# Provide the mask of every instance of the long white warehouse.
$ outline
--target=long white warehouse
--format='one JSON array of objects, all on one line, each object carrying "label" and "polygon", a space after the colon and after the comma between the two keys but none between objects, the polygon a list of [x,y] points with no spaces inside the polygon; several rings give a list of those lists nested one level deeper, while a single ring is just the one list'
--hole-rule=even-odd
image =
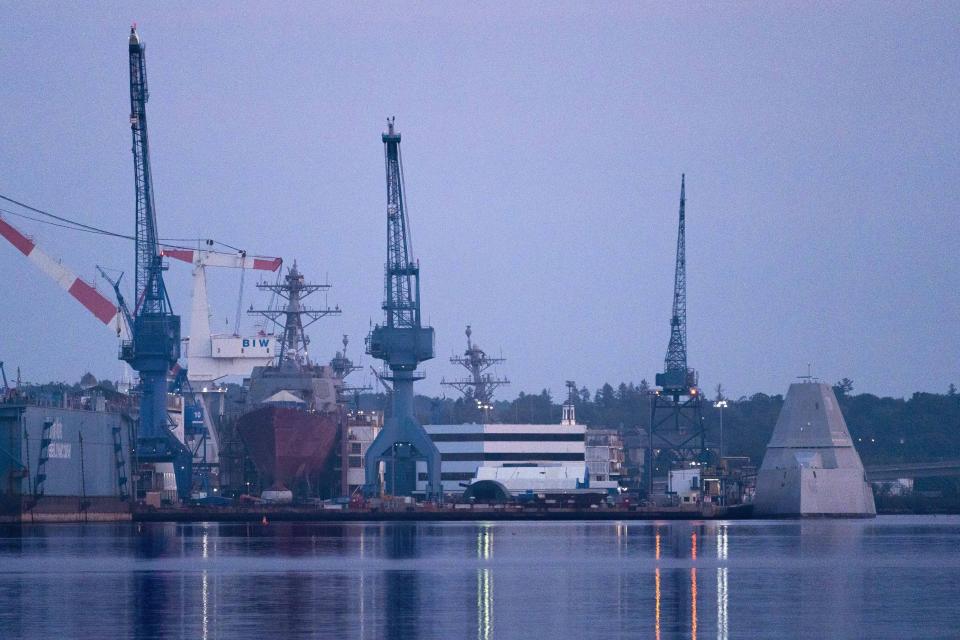
[{"label": "long white warehouse", "polygon": [[[585,462],[585,427],[566,420],[563,424],[488,424],[424,425],[425,430],[441,453],[441,477],[444,493],[460,493],[477,472],[478,467],[505,466],[525,464],[558,464],[583,466]],[[417,492],[426,491],[426,464],[418,461]]]}]

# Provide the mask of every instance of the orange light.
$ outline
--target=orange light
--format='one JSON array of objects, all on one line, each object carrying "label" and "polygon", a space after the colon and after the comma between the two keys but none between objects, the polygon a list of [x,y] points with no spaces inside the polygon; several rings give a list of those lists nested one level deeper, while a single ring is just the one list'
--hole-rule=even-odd
[{"label": "orange light", "polygon": [[690,391],[691,395],[693,396],[697,395],[697,390],[696,388],[692,388]]}]

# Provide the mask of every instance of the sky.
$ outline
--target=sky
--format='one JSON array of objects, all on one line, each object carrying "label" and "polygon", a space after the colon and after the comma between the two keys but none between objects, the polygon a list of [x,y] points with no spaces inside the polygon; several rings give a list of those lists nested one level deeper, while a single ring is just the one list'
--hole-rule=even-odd
[{"label": "sky", "polygon": [[[389,115],[400,130],[413,249],[421,264],[422,312],[436,330],[436,358],[424,364],[419,393],[442,394],[441,379],[464,374],[447,359],[465,348],[464,325],[484,350],[508,358],[498,371],[513,382],[499,397],[548,389],[559,399],[567,379],[594,389],[607,382],[651,380],[661,370],[669,335],[680,175],[686,173],[689,362],[707,390],[721,383],[729,396],[782,392],[806,370],[829,382],[851,377],[857,391],[898,397],[960,384],[960,4],[948,2],[571,3],[25,3],[2,0],[0,49],[0,193],[63,216],[127,234],[134,229],[134,188],[130,146],[127,38],[133,20],[146,44],[149,130],[158,222],[163,238],[210,238],[297,264],[309,279],[333,284],[327,300],[344,311],[311,327],[311,356],[326,361],[350,334],[349,354],[367,369],[375,362],[361,352],[371,322],[381,321],[386,236],[382,134]],[[1,243],[0,358],[30,381],[76,380],[85,372],[120,378],[115,337],[15,250]],[[6,217],[90,282],[98,265],[133,273],[133,244]],[[213,327],[232,328],[241,287],[238,272],[212,275]],[[165,274],[175,311],[189,318],[190,266],[176,264]],[[265,304],[247,276],[241,304]]]}]

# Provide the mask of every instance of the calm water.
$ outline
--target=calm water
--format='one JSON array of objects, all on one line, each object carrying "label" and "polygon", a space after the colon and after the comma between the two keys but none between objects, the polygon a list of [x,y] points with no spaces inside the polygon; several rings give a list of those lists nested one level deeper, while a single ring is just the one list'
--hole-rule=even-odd
[{"label": "calm water", "polygon": [[220,638],[228,640],[271,638],[573,638],[703,638],[960,637],[960,517],[882,517],[869,521],[780,522],[373,524],[337,525],[292,524],[248,525],[57,525],[0,529],[0,638]]}]

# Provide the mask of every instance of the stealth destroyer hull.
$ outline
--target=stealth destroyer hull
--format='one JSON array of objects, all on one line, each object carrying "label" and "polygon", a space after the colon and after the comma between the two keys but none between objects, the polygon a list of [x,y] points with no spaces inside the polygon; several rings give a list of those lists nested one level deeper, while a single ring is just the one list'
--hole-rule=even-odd
[{"label": "stealth destroyer hull", "polygon": [[872,490],[866,479],[862,462],[856,450],[832,388],[824,383],[804,382],[791,384],[758,474],[754,512],[758,516],[789,517],[874,517],[876,512]]}]

